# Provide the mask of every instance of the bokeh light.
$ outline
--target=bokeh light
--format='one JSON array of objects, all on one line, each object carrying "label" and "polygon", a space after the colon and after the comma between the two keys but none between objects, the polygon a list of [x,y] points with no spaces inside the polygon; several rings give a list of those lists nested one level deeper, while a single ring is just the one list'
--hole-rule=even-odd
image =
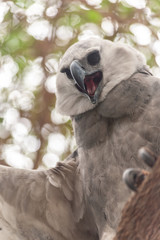
[{"label": "bokeh light", "polygon": [[121,0],[122,2],[127,4],[132,7],[134,7],[138,9],[142,9],[145,8],[146,4],[146,0],[133,0],[135,1],[131,0]]},{"label": "bokeh light", "polygon": [[135,40],[139,45],[144,45],[142,46],[149,45],[151,41],[151,33],[150,29],[146,26],[142,24],[136,23],[134,25],[133,23],[130,27],[130,31],[134,34]]},{"label": "bokeh light", "polygon": [[63,135],[59,133],[51,133],[48,138],[48,144],[47,151],[50,152],[51,152],[58,155],[59,156],[63,154],[67,149],[67,145],[68,145],[66,140],[64,136],[65,135]]},{"label": "bokeh light", "polygon": [[56,80],[59,63],[63,54],[70,45],[79,40],[86,39],[89,41],[92,36],[99,38],[104,38],[113,41],[120,41],[135,47],[145,55],[152,72],[155,76],[160,77],[160,19],[159,15],[160,7],[158,0],[149,1],[141,0],[90,0],[74,1],[68,0],[64,1],[60,0],[31,0],[27,1],[19,0],[11,1],[0,1],[0,116],[0,157],[1,163],[15,167],[41,169],[54,167],[58,161],[64,160],[68,155],[76,149],[76,144],[70,118],[59,114],[55,109],[56,95]]}]

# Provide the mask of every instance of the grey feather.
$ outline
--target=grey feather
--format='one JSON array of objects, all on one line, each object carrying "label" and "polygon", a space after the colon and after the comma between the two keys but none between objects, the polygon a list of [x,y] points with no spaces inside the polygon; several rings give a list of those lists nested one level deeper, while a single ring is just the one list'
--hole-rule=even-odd
[{"label": "grey feather", "polygon": [[69,240],[76,239],[91,240],[110,239],[114,232],[120,218],[121,210],[129,194],[129,190],[125,186],[122,180],[123,171],[127,168],[144,167],[144,163],[137,159],[138,149],[146,145],[153,150],[156,154],[160,154],[160,80],[152,76],[141,54],[131,47],[123,44],[93,38],[88,41],[81,41],[68,49],[61,61],[57,78],[57,102],[56,106],[60,113],[71,116],[78,149],[76,154],[71,155],[63,163],[59,163],[56,168],[45,171],[29,171],[0,167],[0,199],[1,205],[0,228],[2,225],[2,233],[6,234],[10,231],[11,237],[3,237],[4,240],[11,240],[13,235],[15,240]]},{"label": "grey feather", "polygon": [[[121,43],[114,43],[110,41],[106,40],[101,40],[94,38],[89,41],[82,41],[77,43],[70,47],[64,55],[59,68],[61,70],[69,67],[74,59],[79,60],[82,65],[85,66],[88,71],[93,71],[99,68],[103,71],[103,90],[100,97],[99,102],[101,102],[105,99],[107,94],[116,86],[122,81],[127,79],[135,72],[143,68],[145,64],[145,60],[142,54],[141,54],[134,49],[129,46],[125,45]],[[85,112],[95,107],[94,105],[90,103],[86,97],[74,88],[74,82],[70,81],[66,81],[66,75],[60,71],[59,72],[57,78],[58,79],[57,84],[58,91],[57,92],[57,107],[60,113],[68,115],[77,115]],[[102,60],[100,64],[92,67],[87,63],[86,58],[87,55],[94,50],[99,50]]]},{"label": "grey feather", "polygon": [[[153,150],[156,154],[160,154],[160,79],[153,77],[142,55],[134,49],[127,45],[115,42],[115,43],[105,40],[93,39],[89,41],[82,41],[72,46],[65,54],[61,62],[57,79],[57,104],[56,106],[60,113],[72,116],[73,127],[78,147],[79,162],[83,185],[85,198],[85,203],[92,213],[98,230],[99,240],[103,236],[106,229],[115,229],[119,220],[122,208],[129,194],[129,192],[122,182],[122,177],[123,171],[127,168],[145,167],[143,162],[138,159],[137,154],[139,149],[143,146],[147,146]],[[76,61],[86,73],[86,77],[81,79],[85,83],[80,86],[86,86],[80,89],[76,87],[75,75],[69,79],[62,69],[69,69],[72,61]],[[95,50],[99,51],[100,57],[100,61],[95,64],[89,63],[88,55]],[[103,76],[100,80],[97,88],[95,71],[101,71]],[[100,93],[96,98],[96,103],[91,102],[92,93],[96,94],[95,87]]]},{"label": "grey feather", "polygon": [[53,240],[96,239],[90,231],[92,224],[92,218],[90,221],[84,213],[84,201],[81,181],[78,166],[78,157],[73,157],[71,156],[63,162],[57,164],[56,168],[44,171],[35,171],[9,168],[7,167],[0,167],[0,226],[0,239],[7,240],[47,240]]}]

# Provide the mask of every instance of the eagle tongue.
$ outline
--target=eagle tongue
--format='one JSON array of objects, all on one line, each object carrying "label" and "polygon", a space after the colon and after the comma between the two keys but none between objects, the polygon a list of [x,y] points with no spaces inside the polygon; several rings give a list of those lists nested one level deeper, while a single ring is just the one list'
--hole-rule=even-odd
[{"label": "eagle tongue", "polygon": [[89,96],[93,96],[94,95],[96,90],[96,86],[94,82],[92,77],[88,77],[90,78],[86,78],[85,81],[86,90],[87,90]]}]

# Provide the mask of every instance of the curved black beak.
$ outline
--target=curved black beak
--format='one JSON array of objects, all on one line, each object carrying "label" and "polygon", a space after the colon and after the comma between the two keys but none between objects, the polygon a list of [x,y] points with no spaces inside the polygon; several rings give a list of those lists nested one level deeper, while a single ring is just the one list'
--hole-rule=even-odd
[{"label": "curved black beak", "polygon": [[81,92],[83,93],[88,97],[92,104],[96,104],[97,103],[102,87],[101,89],[102,79],[102,71],[100,70],[91,72],[90,74],[87,74],[86,70],[83,68],[78,60],[73,60],[73,61],[70,66],[70,72],[75,83],[76,88]]},{"label": "curved black beak", "polygon": [[85,87],[84,81],[85,77],[85,71],[77,60],[75,60],[71,63],[70,68],[70,70],[73,78],[78,86],[82,89],[83,92],[86,92]]}]

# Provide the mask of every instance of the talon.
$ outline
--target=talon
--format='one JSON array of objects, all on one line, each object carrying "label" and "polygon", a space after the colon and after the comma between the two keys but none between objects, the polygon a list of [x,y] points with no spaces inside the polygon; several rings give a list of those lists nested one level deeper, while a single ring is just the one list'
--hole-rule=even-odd
[{"label": "talon", "polygon": [[131,190],[136,191],[137,191],[137,190],[144,180],[145,178],[145,177],[150,173],[144,170],[142,170],[130,168],[126,170],[125,171],[123,174],[123,179],[126,184]]},{"label": "talon", "polygon": [[143,147],[139,149],[138,154],[138,158],[143,160],[148,166],[153,167],[155,163],[157,158],[156,156],[152,151],[145,147]]}]

